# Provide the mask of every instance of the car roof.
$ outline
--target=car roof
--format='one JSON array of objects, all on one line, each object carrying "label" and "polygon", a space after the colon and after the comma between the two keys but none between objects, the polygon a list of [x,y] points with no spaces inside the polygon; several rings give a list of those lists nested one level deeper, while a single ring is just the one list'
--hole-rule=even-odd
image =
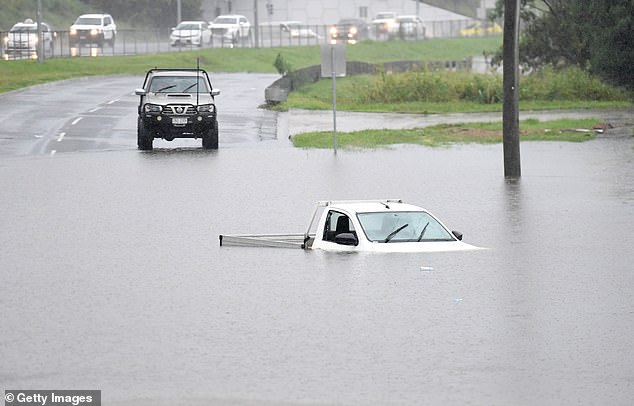
[{"label": "car roof", "polygon": [[176,74],[180,76],[195,76],[199,75],[204,74],[204,70],[188,69],[163,69],[159,70],[155,70],[151,71],[152,76],[173,76]]},{"label": "car roof", "polygon": [[37,23],[28,23],[20,22],[15,24],[14,24],[12,28],[25,27],[37,27]]},{"label": "car roof", "polygon": [[111,16],[108,14],[83,14],[78,17],[82,18],[80,17],[95,18],[100,18],[104,16]]},{"label": "car roof", "polygon": [[178,24],[201,24],[206,23],[206,21],[198,20],[188,20],[186,21],[182,21]]},{"label": "car roof", "polygon": [[351,214],[370,212],[388,212],[411,211],[426,211],[424,208],[410,204],[404,203],[397,199],[386,199],[384,200],[352,201],[337,201],[329,202],[328,207],[331,209],[339,209],[347,212]]},{"label": "car roof", "polygon": [[231,14],[224,14],[216,17],[213,19],[218,18],[247,18],[243,15]]}]

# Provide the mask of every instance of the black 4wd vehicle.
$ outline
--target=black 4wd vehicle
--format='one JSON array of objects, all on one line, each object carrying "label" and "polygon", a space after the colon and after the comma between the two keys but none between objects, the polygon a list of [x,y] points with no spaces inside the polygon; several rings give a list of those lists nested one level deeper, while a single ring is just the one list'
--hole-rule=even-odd
[{"label": "black 4wd vehicle", "polygon": [[214,97],[220,94],[219,90],[213,88],[207,72],[201,69],[151,69],[146,74],[143,87],[135,90],[135,94],[141,97],[138,109],[138,148],[142,150],[151,150],[153,146],[153,138],[162,138],[170,142],[176,138],[201,138],[203,149],[218,149],[218,130],[217,113]]}]

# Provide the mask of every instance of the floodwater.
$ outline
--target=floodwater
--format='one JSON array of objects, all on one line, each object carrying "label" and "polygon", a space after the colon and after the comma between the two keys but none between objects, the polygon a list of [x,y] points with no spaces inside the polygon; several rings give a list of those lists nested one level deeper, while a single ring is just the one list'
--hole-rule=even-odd
[{"label": "floodwater", "polygon": [[[133,150],[9,158],[0,162],[1,215],[0,304],[2,311],[0,389],[101,389],[104,405],[224,405],[228,404],[449,405],[630,405],[634,396],[634,253],[634,138],[606,136],[586,143],[522,143],[522,181],[504,181],[501,145],[460,145],[441,148],[406,146],[368,151],[325,151],[293,149],[285,139],[206,151],[196,148],[158,149],[148,154]],[[219,247],[218,234],[303,232],[316,200],[398,198],[428,208],[469,243],[488,248],[482,251],[433,254],[338,254],[274,248]]]}]

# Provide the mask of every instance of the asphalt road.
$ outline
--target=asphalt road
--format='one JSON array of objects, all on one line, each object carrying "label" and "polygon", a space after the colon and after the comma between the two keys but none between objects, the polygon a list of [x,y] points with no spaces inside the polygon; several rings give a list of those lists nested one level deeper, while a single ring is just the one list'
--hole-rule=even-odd
[{"label": "asphalt road", "polygon": [[[82,78],[35,86],[0,95],[0,156],[50,155],[65,152],[136,149],[136,124],[138,97],[134,95],[134,89],[142,85],[143,76],[122,75],[116,76]],[[273,74],[229,73],[212,73],[211,77],[215,87],[222,91],[216,99],[219,112],[219,148],[243,145],[260,146],[262,141],[279,141],[266,143],[267,147],[289,147],[288,137],[298,133],[310,131],[328,131],[333,129],[333,111],[310,111],[293,109],[289,112],[279,113],[259,108],[264,102],[264,89],[279,77]],[[339,111],[337,115],[337,131],[352,131],[366,129],[393,129],[421,127],[442,123],[485,121],[502,121],[501,113],[461,113],[441,115],[428,114],[364,113]],[[634,125],[632,109],[616,110],[601,110],[521,112],[520,119],[535,118],[549,120],[566,117],[594,117],[598,120],[613,124],[617,128],[609,130],[609,134],[630,136]],[[155,139],[154,148],[200,148],[200,140],[178,139],[171,142]]]},{"label": "asphalt road", "polygon": [[[65,152],[136,149],[136,124],[138,97],[134,95],[134,89],[142,85],[143,76],[118,76],[82,78],[35,86],[29,88],[0,95],[0,156],[48,155]],[[232,144],[249,143],[276,138],[276,113],[256,108],[264,102],[264,89],[278,76],[267,74],[212,74],[212,80],[215,87],[221,90],[221,95],[216,98],[219,111],[220,144],[225,147]],[[170,142],[155,140],[155,147],[200,147],[200,140],[183,139]]]}]

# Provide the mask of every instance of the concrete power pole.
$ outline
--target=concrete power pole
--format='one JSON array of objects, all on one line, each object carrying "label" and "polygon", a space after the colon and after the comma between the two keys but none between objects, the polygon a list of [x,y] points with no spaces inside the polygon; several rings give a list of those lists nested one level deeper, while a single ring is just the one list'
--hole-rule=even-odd
[{"label": "concrete power pole", "polygon": [[42,11],[41,0],[37,0],[36,8],[37,35],[37,39],[38,39],[36,48],[37,50],[37,59],[38,63],[42,63],[44,59],[44,54],[45,50],[42,32]]},{"label": "concrete power pole", "polygon": [[254,26],[251,28],[254,29],[254,34],[255,48],[259,48],[260,44],[259,37],[259,28],[258,7],[258,0],[254,0]]},{"label": "concrete power pole", "polygon": [[521,173],[519,129],[519,6],[520,0],[505,0],[504,19],[503,50],[503,91],[504,95],[503,106],[503,139],[504,161],[504,174],[506,178],[519,178]]}]

